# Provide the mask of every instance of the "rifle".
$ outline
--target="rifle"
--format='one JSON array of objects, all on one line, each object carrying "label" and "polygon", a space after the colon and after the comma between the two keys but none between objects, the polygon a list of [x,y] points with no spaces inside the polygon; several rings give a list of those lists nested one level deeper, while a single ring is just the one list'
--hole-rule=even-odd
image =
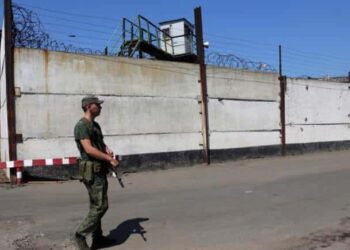
[{"label": "rifle", "polygon": [[112,175],[115,179],[116,177],[121,187],[123,188],[125,187],[121,178],[118,174],[117,168],[119,168],[121,163],[122,157],[123,156],[118,155],[119,166],[116,168],[114,168],[110,167],[111,173],[112,171]]}]

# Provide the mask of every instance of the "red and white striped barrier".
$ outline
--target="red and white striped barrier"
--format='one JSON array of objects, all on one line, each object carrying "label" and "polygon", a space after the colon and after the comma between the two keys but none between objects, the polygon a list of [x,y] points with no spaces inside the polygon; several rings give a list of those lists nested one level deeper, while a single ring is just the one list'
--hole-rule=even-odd
[{"label": "red and white striped barrier", "polygon": [[21,185],[22,181],[22,174],[23,168],[32,167],[56,166],[68,165],[72,165],[77,163],[77,157],[67,157],[65,158],[60,158],[44,159],[22,160],[8,161],[4,162],[0,162],[0,169],[8,169],[15,168],[16,170],[16,183]]}]

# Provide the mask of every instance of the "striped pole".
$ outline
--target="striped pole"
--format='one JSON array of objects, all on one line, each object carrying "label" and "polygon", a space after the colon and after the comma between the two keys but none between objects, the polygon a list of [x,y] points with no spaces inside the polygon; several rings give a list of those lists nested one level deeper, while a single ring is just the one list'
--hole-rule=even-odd
[{"label": "striped pole", "polygon": [[19,186],[22,182],[23,178],[22,174],[24,168],[33,167],[37,167],[56,166],[69,165],[73,165],[77,163],[77,157],[66,157],[64,158],[57,158],[41,159],[19,160],[12,161],[0,162],[0,169],[8,169],[15,168],[16,170],[16,182]]}]

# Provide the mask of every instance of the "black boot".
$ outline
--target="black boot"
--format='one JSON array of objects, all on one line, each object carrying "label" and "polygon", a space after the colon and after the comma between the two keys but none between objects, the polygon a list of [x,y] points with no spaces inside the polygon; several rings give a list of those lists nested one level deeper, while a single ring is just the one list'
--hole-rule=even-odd
[{"label": "black boot", "polygon": [[86,239],[85,237],[80,235],[76,233],[75,233],[74,237],[74,241],[77,248],[77,249],[82,250],[90,250],[89,246],[87,244]]}]

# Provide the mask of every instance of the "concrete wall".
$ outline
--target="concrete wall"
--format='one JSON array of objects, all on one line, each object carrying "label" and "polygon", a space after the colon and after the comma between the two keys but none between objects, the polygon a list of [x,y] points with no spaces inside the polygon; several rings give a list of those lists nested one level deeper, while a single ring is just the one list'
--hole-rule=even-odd
[{"label": "concrete wall", "polygon": [[198,69],[197,65],[120,58],[100,57],[26,49],[15,49],[15,79],[16,87],[20,87],[22,96],[16,100],[17,133],[23,133],[24,142],[18,145],[18,159],[60,157],[78,154],[73,138],[73,129],[75,124],[83,114],[80,106],[82,97],[87,94],[95,94],[105,99],[101,115],[97,120],[102,126],[107,144],[118,153],[125,155],[196,150],[202,149],[199,145],[202,141],[198,99],[199,88],[198,79]]},{"label": "concrete wall", "polygon": [[212,67],[208,67],[207,70],[209,105],[209,113],[210,141],[211,149],[226,149],[275,145],[281,144],[280,143],[279,83],[277,74],[253,72],[249,71],[228,69]]},{"label": "concrete wall", "polygon": [[350,113],[349,109],[350,105],[350,84],[312,80],[294,79],[287,78],[286,105],[286,142],[290,144],[311,143],[333,141],[341,141],[350,140]]},{"label": "concrete wall", "polygon": [[[27,159],[74,156],[78,155],[73,136],[74,125],[83,114],[80,106],[81,98],[87,94],[95,94],[105,99],[101,116],[97,120],[102,126],[107,144],[116,152],[123,155],[149,155],[163,153],[168,157],[171,152],[202,152],[202,125],[199,100],[200,94],[199,65],[182,63],[82,55],[30,49],[15,49],[15,86],[21,88],[21,97],[16,98],[17,133],[22,133],[24,142],[17,146],[19,159]],[[280,136],[279,83],[277,74],[220,68],[207,66],[207,77],[209,101],[208,105],[210,140],[210,148],[215,152],[234,149],[243,150],[251,148],[272,147],[279,149],[281,141]],[[319,81],[288,79],[286,97],[286,119],[287,127],[286,136],[288,144],[298,144],[350,140],[349,127],[349,84]],[[6,109],[1,108],[1,156],[6,155],[7,122]],[[4,78],[1,77],[1,99],[4,103]]]}]

